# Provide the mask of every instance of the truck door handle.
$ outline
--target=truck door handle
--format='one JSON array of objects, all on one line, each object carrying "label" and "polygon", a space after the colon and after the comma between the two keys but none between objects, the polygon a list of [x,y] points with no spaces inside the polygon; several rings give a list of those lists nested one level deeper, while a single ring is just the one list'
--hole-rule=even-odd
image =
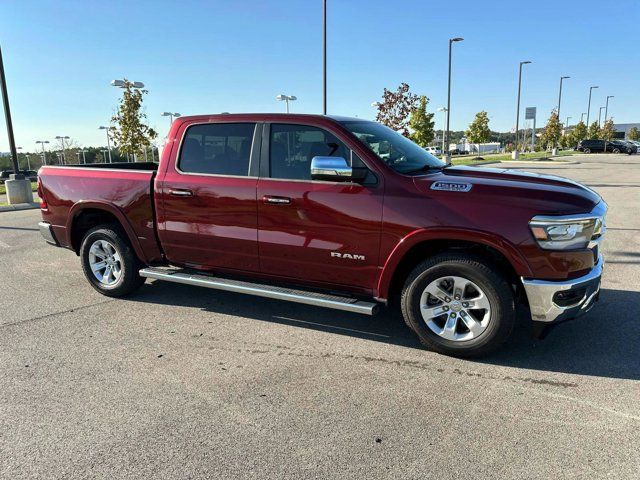
[{"label": "truck door handle", "polygon": [[169,189],[169,194],[175,196],[188,197],[193,196],[193,191],[186,189]]},{"label": "truck door handle", "polygon": [[263,197],[263,202],[267,204],[273,204],[282,205],[291,204],[291,198],[287,197],[273,196],[269,196],[267,195]]}]

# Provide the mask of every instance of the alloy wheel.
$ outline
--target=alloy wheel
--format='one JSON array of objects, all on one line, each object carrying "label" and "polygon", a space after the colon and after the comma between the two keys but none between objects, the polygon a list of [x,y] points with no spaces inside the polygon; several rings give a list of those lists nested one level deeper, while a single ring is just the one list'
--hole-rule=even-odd
[{"label": "alloy wheel", "polygon": [[91,270],[95,278],[103,285],[109,287],[113,286],[118,283],[122,275],[122,260],[120,255],[114,245],[107,241],[102,239],[94,241],[89,250],[88,259]]},{"label": "alloy wheel", "polygon": [[427,285],[421,296],[420,303],[420,309],[424,322],[431,331],[442,338],[452,341],[467,341],[478,337],[487,329],[491,316],[491,305],[484,291],[475,283],[468,279],[457,276],[439,277]]}]

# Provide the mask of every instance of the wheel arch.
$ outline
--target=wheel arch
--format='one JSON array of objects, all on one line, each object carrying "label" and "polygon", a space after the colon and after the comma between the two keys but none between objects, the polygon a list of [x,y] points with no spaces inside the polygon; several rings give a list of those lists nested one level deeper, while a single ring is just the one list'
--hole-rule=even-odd
[{"label": "wheel arch", "polygon": [[402,239],[386,260],[379,279],[376,294],[378,298],[387,300],[399,293],[405,280],[416,264],[429,256],[448,251],[463,251],[472,252],[496,265],[511,280],[517,282],[520,276],[532,276],[529,265],[517,249],[510,243],[500,236],[485,232],[462,230],[422,230],[413,232]]},{"label": "wheel arch", "polygon": [[68,246],[79,255],[81,243],[87,231],[96,226],[104,224],[115,224],[121,227],[140,261],[146,262],[146,258],[135,233],[124,214],[117,208],[111,204],[91,201],[80,201],[73,205],[69,212],[66,228],[68,235]]}]

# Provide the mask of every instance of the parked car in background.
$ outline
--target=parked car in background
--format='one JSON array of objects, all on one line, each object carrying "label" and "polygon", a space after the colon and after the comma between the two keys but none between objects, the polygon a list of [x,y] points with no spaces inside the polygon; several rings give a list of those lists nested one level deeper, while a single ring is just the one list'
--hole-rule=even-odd
[{"label": "parked car in background", "polygon": [[640,143],[639,141],[631,140],[625,140],[629,143],[633,144],[636,148],[637,149],[636,154],[639,149],[640,151]]},{"label": "parked car in background", "polygon": [[429,153],[433,155],[441,155],[442,151],[440,147],[434,146],[429,146],[424,149]]},{"label": "parked car in background", "polygon": [[589,139],[580,141],[577,146],[577,150],[587,153],[602,153],[606,152],[613,153],[625,153],[630,154],[637,153],[637,147],[625,141],[619,140],[608,141],[597,139]]},{"label": "parked car in background", "polygon": [[[23,170],[18,173],[22,174],[31,181],[37,181],[37,172],[32,170]],[[0,173],[0,184],[4,184],[10,177],[14,172],[14,170],[2,170]]]},{"label": "parked car in background", "polygon": [[611,150],[612,153],[623,153],[632,154],[637,153],[637,146],[628,141],[624,140],[612,140],[607,147],[607,151]]}]

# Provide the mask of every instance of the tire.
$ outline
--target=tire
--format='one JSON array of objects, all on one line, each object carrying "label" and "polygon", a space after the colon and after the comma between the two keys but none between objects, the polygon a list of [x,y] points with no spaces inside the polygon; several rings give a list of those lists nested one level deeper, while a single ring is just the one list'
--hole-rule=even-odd
[{"label": "tire", "polygon": [[620,149],[618,148],[614,148],[612,151],[612,153],[617,154],[621,153],[620,152]]},{"label": "tire", "polygon": [[[138,272],[142,266],[131,246],[126,235],[118,225],[100,225],[88,231],[83,238],[80,250],[81,263],[85,276],[94,289],[104,295],[111,297],[120,297],[128,295],[137,289],[145,282],[145,278],[139,276]],[[96,265],[106,264],[108,261],[110,265],[96,269]],[[107,274],[106,267],[111,266],[111,273]]]},{"label": "tire", "polygon": [[[417,335],[424,346],[431,350],[447,355],[462,357],[477,357],[485,355],[497,349],[509,338],[515,323],[515,303],[514,294],[507,280],[484,260],[473,255],[461,253],[442,253],[422,262],[414,269],[405,282],[401,297],[401,308],[405,322]],[[427,293],[427,289],[433,290],[433,285],[445,286],[454,281],[453,276],[460,280],[462,286],[466,280],[465,293],[459,301],[452,290],[445,289],[449,294],[450,303],[438,299]],[[463,305],[471,305],[471,303],[462,303],[466,297],[480,305],[485,303],[486,309],[458,309]],[[441,307],[447,312],[428,321],[431,312]],[[453,330],[445,328],[453,322]],[[453,320],[454,310],[458,316]],[[479,292],[482,296],[474,296]],[[437,283],[444,279],[444,283]],[[473,325],[473,332],[469,326]]]},{"label": "tire", "polygon": [[592,151],[588,148],[584,148],[583,151],[586,154],[590,154],[591,152]]},{"label": "tire", "polygon": [[628,150],[626,151],[628,155],[631,155],[633,152],[633,150],[629,148],[630,149],[626,149]]}]

